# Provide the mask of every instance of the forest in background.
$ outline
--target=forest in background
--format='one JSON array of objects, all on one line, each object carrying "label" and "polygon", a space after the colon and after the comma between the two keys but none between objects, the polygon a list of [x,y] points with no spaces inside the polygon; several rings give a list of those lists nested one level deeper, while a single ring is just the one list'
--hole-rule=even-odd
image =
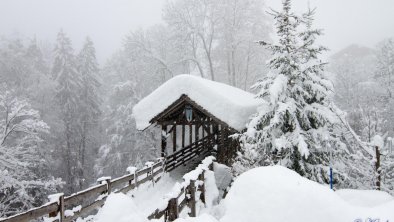
[{"label": "forest in background", "polygon": [[[222,82],[250,91],[250,86],[266,75],[268,69],[266,62],[270,57],[269,52],[257,44],[256,40],[272,41],[273,21],[265,12],[264,2],[259,0],[235,1],[188,1],[178,0],[165,5],[163,15],[164,24],[158,24],[149,28],[136,30],[125,36],[122,48],[118,50],[103,64],[97,64],[94,43],[87,37],[82,49],[75,49],[65,30],[59,32],[56,42],[47,42],[34,38],[10,38],[2,36],[0,42],[0,217],[13,214],[45,202],[48,194],[60,191],[72,193],[94,184],[99,176],[118,176],[124,174],[127,167],[131,165],[139,167],[147,160],[158,156],[159,134],[155,128],[140,132],[136,130],[131,110],[134,104],[165,81],[176,75],[187,73]],[[336,93],[334,102],[347,113],[347,120],[363,141],[370,141],[374,135],[394,136],[394,87],[394,41],[383,40],[373,49],[354,45],[332,55],[329,60],[329,69]]]}]

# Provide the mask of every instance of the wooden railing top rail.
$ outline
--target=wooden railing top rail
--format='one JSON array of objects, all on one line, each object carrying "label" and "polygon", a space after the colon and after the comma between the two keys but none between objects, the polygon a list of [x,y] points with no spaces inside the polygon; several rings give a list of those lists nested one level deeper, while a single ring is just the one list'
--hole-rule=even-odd
[{"label": "wooden railing top rail", "polygon": [[167,161],[170,161],[179,154],[185,152],[186,152],[192,149],[197,145],[202,144],[203,141],[206,141],[213,138],[215,136],[212,134],[200,139],[199,140],[192,143],[187,146],[186,146],[180,150],[177,151],[171,154],[166,157]]},{"label": "wooden railing top rail", "polygon": [[[53,218],[53,221],[65,222],[66,221],[71,221],[81,216],[89,213],[98,207],[101,207],[104,203],[107,195],[111,192],[111,188],[122,186],[118,190],[114,190],[114,192],[121,192],[125,193],[137,186],[148,181],[156,181],[155,176],[157,176],[164,171],[165,160],[163,158],[159,158],[156,162],[150,162],[147,166],[142,169],[112,180],[109,178],[103,178],[99,184],[84,190],[65,197],[63,194],[59,194],[59,200],[54,200],[40,207],[34,208],[22,213],[5,218],[0,218],[0,222],[23,222],[33,220],[48,215]],[[72,215],[65,215],[66,210],[78,204],[81,206],[78,211],[70,213]],[[90,198],[94,200],[86,206],[82,206],[83,202]],[[143,178],[139,178],[144,175],[147,175]]]}]

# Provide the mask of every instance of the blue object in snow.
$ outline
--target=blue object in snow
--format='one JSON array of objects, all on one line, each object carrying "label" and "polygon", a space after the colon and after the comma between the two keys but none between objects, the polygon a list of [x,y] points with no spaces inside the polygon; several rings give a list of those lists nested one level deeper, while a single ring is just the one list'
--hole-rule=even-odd
[{"label": "blue object in snow", "polygon": [[330,167],[330,189],[333,189],[333,174],[332,167]]}]

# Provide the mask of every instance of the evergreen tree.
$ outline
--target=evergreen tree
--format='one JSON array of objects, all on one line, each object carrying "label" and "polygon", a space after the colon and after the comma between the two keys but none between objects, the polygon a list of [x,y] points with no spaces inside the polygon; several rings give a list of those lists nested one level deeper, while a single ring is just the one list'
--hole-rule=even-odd
[{"label": "evergreen tree", "polygon": [[383,105],[382,109],[386,118],[384,130],[392,134],[394,133],[394,128],[392,124],[394,121],[394,39],[389,39],[380,44],[379,51],[377,57],[377,65],[376,69],[375,78],[379,83],[382,88],[386,91],[384,96],[381,98]]},{"label": "evergreen tree", "polygon": [[81,80],[77,70],[76,61],[73,51],[70,39],[66,36],[64,32],[60,31],[57,37],[57,41],[55,49],[55,53],[54,64],[52,70],[52,76],[57,82],[57,88],[55,98],[56,102],[60,106],[61,118],[63,122],[65,139],[65,144],[63,156],[64,157],[66,174],[66,181],[71,192],[73,188],[75,169],[74,163],[76,152],[76,147],[78,135],[77,130],[79,126],[78,123],[78,111],[77,113],[79,98],[78,92],[81,90]]},{"label": "evergreen tree", "polygon": [[[241,166],[254,167],[273,163],[272,159],[278,159],[277,154],[280,153],[279,164],[283,165],[296,171],[300,174],[319,182],[327,182],[326,172],[328,164],[327,148],[322,146],[328,142],[334,145],[341,144],[334,132],[333,127],[337,120],[330,108],[331,103],[332,85],[323,75],[325,63],[321,62],[318,57],[326,48],[315,45],[315,39],[321,34],[320,30],[312,29],[313,13],[312,9],[302,16],[295,15],[291,10],[291,0],[284,0],[282,12],[273,11],[279,43],[273,44],[262,41],[258,42],[272,52],[273,57],[268,64],[271,71],[266,77],[258,81],[253,87],[259,90],[257,95],[264,103],[258,108],[258,113],[253,116],[246,132],[240,135],[243,148],[237,164]],[[305,26],[304,31],[300,32],[301,24]]]},{"label": "evergreen tree", "polygon": [[92,149],[95,144],[93,142],[98,140],[98,138],[93,139],[95,130],[97,132],[98,121],[100,113],[100,102],[98,89],[100,86],[98,79],[98,74],[99,68],[96,59],[96,52],[92,41],[88,37],[81,51],[78,56],[78,73],[80,74],[82,82],[82,86],[80,94],[80,117],[81,121],[80,138],[81,141],[79,146],[78,165],[79,187],[82,188],[83,184],[83,180],[85,176],[86,159],[87,147],[91,153]]},{"label": "evergreen tree", "polygon": [[387,91],[387,95],[390,99],[394,97],[394,45],[394,41],[393,39],[389,39],[385,41],[380,45],[380,49],[377,58],[377,70],[375,76],[376,79],[384,86]]}]

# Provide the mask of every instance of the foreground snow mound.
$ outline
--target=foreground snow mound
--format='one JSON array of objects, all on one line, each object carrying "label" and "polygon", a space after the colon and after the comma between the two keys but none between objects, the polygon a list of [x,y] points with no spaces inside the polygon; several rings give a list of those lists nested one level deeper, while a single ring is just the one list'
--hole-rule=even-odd
[{"label": "foreground snow mound", "polygon": [[193,217],[181,218],[178,219],[174,221],[176,222],[218,222],[214,217],[208,214],[203,214],[197,217]]},{"label": "foreground snow mound", "polygon": [[332,222],[367,221],[370,219],[380,219],[380,221],[394,221],[394,201],[389,201],[378,206],[369,208],[352,205],[341,198],[338,194],[326,187],[302,177],[293,171],[280,166],[273,166],[269,167],[262,167],[250,170],[239,176],[235,181],[227,196],[223,201],[221,206],[222,210],[220,222],[259,222],[263,221],[276,222],[292,221],[293,222]]},{"label": "foreground snow mound", "polygon": [[121,222],[131,222],[129,221],[138,222],[144,222],[148,221],[147,218],[138,213],[141,212],[134,203],[133,199],[124,194],[119,193],[109,195],[104,206],[100,209],[96,217],[95,222],[108,222],[112,221]]},{"label": "foreground snow mound", "polygon": [[352,205],[356,206],[369,207],[373,207],[385,204],[394,201],[394,197],[389,194],[385,192],[374,190],[362,190],[342,189],[344,190],[340,190],[336,191],[336,195],[337,194],[344,200]]}]

